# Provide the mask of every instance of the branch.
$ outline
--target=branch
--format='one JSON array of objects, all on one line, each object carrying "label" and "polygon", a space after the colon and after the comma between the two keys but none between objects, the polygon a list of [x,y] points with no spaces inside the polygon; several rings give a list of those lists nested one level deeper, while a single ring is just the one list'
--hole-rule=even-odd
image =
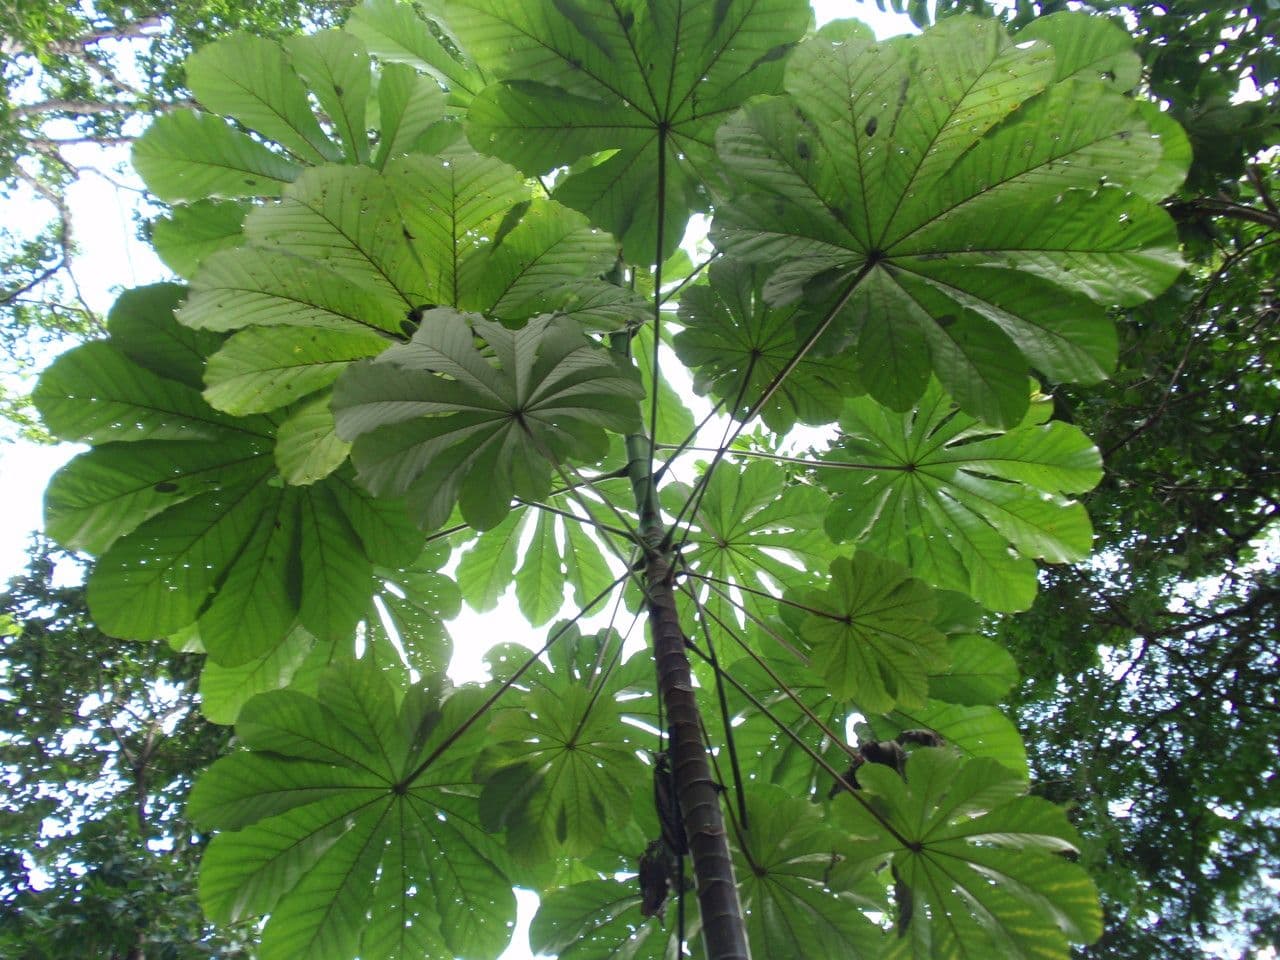
[{"label": "branch", "polygon": [[1280,230],[1280,215],[1268,210],[1262,210],[1238,203],[1210,198],[1197,198],[1192,200],[1180,200],[1166,205],[1169,212],[1175,215],[1185,211],[1200,211],[1222,217],[1254,223],[1265,227],[1270,230]]},{"label": "branch", "polygon": [[[110,40],[152,39],[156,36],[155,29],[163,26],[164,18],[158,14],[134,22],[94,30],[72,39],[51,42],[43,46],[43,52],[66,55],[81,55],[90,47]],[[12,57],[20,55],[31,56],[35,54],[15,38],[4,38],[0,43],[0,54]]]}]

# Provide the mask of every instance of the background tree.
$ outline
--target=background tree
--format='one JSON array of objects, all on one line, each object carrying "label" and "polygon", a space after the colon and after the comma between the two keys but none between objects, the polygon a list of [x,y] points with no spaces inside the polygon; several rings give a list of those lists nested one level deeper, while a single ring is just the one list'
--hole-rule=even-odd
[{"label": "background tree", "polygon": [[[4,629],[0,644],[0,762],[5,788],[0,837],[0,953],[15,960],[51,960],[76,954],[105,958],[248,956],[245,930],[214,931],[202,917],[195,895],[195,872],[203,842],[181,813],[195,775],[226,749],[230,732],[201,718],[194,693],[199,659],[156,644],[122,640],[102,634],[89,620],[74,560],[44,540],[34,544],[27,574],[15,579],[0,599]],[[55,565],[72,586],[53,586]]]},{"label": "background tree", "polygon": [[[1276,876],[1277,769],[1264,744],[1275,742],[1277,504],[1276,442],[1280,387],[1270,372],[1277,354],[1275,148],[1279,134],[1276,12],[1264,6],[1218,4],[1090,4],[1088,8],[1132,30],[1144,63],[1144,94],[1162,103],[1187,131],[1194,156],[1186,182],[1165,204],[1177,221],[1192,267],[1165,295],[1122,317],[1120,365],[1108,382],[1083,391],[1065,384],[1053,388],[1057,410],[1097,440],[1106,464],[1105,480],[1085,497],[1098,537],[1099,562],[1046,569],[1034,608],[1001,626],[1027,678],[1015,699],[1045,795],[1077,805],[1076,821],[1091,844],[1085,854],[1104,895],[1108,932],[1084,954],[1111,957],[1188,957],[1277,947],[1277,917],[1266,878]],[[1026,5],[1004,15],[1014,28],[1055,9]],[[939,4],[939,15],[977,7]]]}]

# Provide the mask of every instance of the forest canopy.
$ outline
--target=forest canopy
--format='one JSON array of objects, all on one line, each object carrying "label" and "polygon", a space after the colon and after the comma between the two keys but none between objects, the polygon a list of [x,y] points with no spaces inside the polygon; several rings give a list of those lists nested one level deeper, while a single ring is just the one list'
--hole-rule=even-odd
[{"label": "forest canopy", "polygon": [[[530,946],[559,957],[770,956],[1212,956],[1275,945],[1275,555],[1274,200],[1275,81],[1271,21],[1249,10],[983,8],[909,9],[925,32],[879,42],[856,20],[813,26],[807,3],[456,0],[420,8],[375,0],[352,10],[281,10],[241,24],[226,10],[202,32],[136,20],[195,50],[178,73],[172,47],[152,40],[144,98],[92,88],[55,111],[120,123],[84,136],[130,139],[135,168],[162,211],[145,230],[172,279],[123,292],[107,315],[70,328],[56,305],[25,304],[13,323],[88,338],[45,370],[33,397],[45,430],[89,446],[50,482],[45,529],[61,546],[92,557],[85,586],[56,587],[50,544],[4,597],[4,775],[13,786],[0,880],[0,946],[53,957],[94,930],[105,956],[497,957],[511,940],[516,886],[539,893]],[[462,606],[488,612],[506,595],[528,622],[532,643],[493,646],[484,681],[450,682],[453,648],[490,642],[450,625]],[[45,83],[108,78],[90,43],[33,34],[5,42],[40,62]],[[46,289],[72,252],[64,209],[61,232],[26,257],[9,304]],[[67,183],[22,161],[44,128],[18,123],[12,174],[49,198]],[[101,802],[75,785],[101,773],[115,784]],[[131,20],[106,11],[91,27],[129,35]]]}]

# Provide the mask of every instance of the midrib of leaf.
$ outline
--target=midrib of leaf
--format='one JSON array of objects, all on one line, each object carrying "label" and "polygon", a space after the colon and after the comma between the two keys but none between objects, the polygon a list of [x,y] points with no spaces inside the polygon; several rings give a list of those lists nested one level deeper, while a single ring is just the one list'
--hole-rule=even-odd
[{"label": "midrib of leaf", "polygon": [[297,135],[300,141],[308,146],[313,153],[311,161],[322,163],[327,162],[327,157],[289,117],[281,113],[264,98],[259,96],[255,88],[245,83],[239,78],[224,71],[219,71],[222,78],[260,104],[280,120]]},{"label": "midrib of leaf", "polygon": [[[415,306],[396,281],[379,262],[374,259],[359,241],[322,209],[304,202],[293,196],[292,201],[310,210],[326,223],[330,224],[338,235],[347,241],[351,250],[358,253],[362,261],[384,280],[389,288],[395,292],[410,307]],[[411,255],[421,269],[422,264],[411,244],[405,244]],[[397,216],[396,224],[403,223]]]},{"label": "midrib of leaf", "polygon": [[[1073,146],[1070,150],[1052,154],[1040,163],[1018,169],[1014,172],[983,187],[944,209],[935,212],[924,220],[893,239],[888,245],[895,247],[903,243],[919,232],[937,221],[945,219],[947,215],[972,203],[999,188],[1031,176],[1038,171],[1050,167],[1068,157],[1109,139],[1115,133],[1110,133]],[[942,180],[969,151],[959,155],[948,169],[940,172],[937,180]],[[962,249],[954,250],[943,250],[931,248],[929,252],[967,252]],[[1062,189],[1084,189],[1070,184],[1063,184]],[[969,150],[977,149],[983,141],[979,140]],[[905,269],[900,260],[894,259],[895,265]],[[920,254],[909,254],[905,257],[914,257]],[[1039,96],[1047,95],[1045,90]]]},{"label": "midrib of leaf", "polygon": [[[999,58],[1007,52],[1007,48],[995,50],[992,58],[988,60],[981,72],[976,75],[961,95],[945,118],[937,126],[926,148],[919,152],[911,174],[904,186],[898,193],[892,209],[887,216],[877,248],[882,249],[889,249],[891,245],[901,242],[906,237],[901,237],[891,242],[886,239],[905,198],[910,194],[923,165],[938,142],[940,136],[949,129],[949,125],[975,90],[979,89],[979,84],[989,80],[991,67]],[[979,137],[967,148],[958,154],[947,169],[952,169],[959,160],[983,141]],[[946,171],[939,173],[940,178]],[[856,130],[856,124],[851,124]]]},{"label": "midrib of leaf", "polygon": [[[195,292],[211,294],[216,290],[244,296],[262,297],[283,301],[311,309],[323,309],[324,312],[357,324],[372,331],[385,339],[393,339],[387,330],[347,312],[342,312],[327,306],[320,308],[319,305],[294,295],[281,293],[279,286],[268,292],[261,290],[245,287],[227,285]],[[299,256],[299,260],[308,265],[313,265],[313,261]],[[368,290],[362,286],[361,292]]]},{"label": "midrib of leaf", "polygon": [[[651,116],[629,96],[585,64],[565,55],[562,51],[547,43],[540,37],[530,33],[510,20],[502,20],[512,31],[526,38],[558,59],[589,77],[604,89],[615,95],[623,102],[639,112],[657,128],[660,122],[656,116]],[[657,109],[656,99],[648,85],[647,76],[636,59],[635,65],[638,72],[645,80],[646,88],[650,94],[651,103],[656,113]],[[619,12],[616,3],[610,2],[616,16]],[[632,47],[633,57],[635,52]],[[624,34],[630,34],[624,30]]]}]

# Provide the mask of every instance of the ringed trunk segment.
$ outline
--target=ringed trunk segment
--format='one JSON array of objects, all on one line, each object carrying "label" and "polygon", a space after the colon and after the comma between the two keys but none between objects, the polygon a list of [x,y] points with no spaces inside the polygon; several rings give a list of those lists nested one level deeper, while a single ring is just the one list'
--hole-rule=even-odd
[{"label": "ringed trunk segment", "polygon": [[670,739],[668,754],[696,880],[707,960],[751,960],[720,800],[720,789],[712,775],[683,635],[676,608],[670,554],[653,552],[646,562],[647,603],[660,693],[665,707]]}]

